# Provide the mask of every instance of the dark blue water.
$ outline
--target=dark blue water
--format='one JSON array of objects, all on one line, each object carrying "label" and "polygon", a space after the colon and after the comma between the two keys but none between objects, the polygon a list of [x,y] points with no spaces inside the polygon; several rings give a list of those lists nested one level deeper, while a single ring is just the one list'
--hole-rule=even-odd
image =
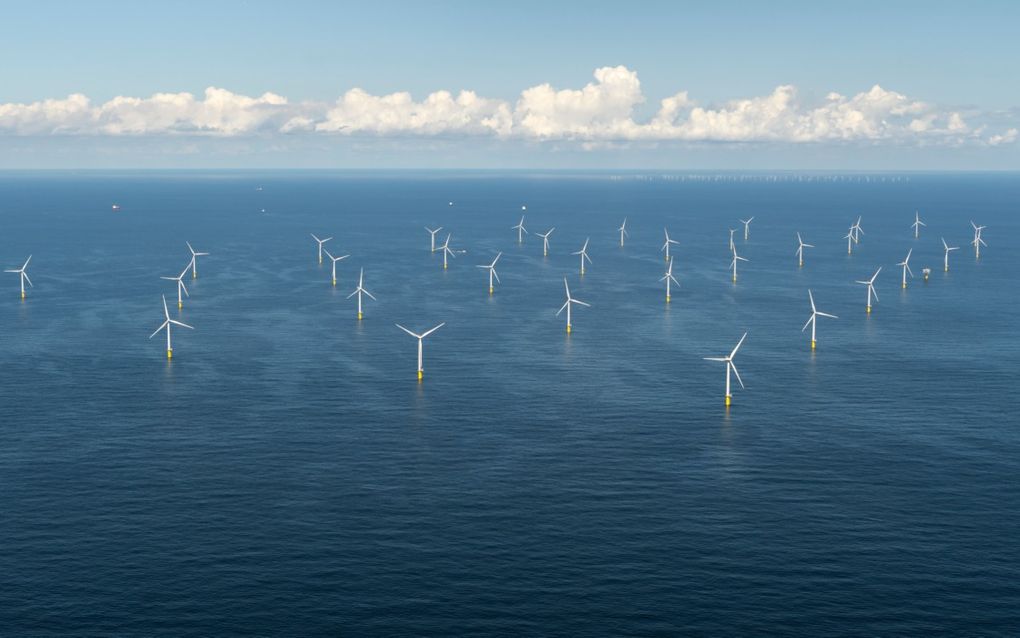
[{"label": "dark blue water", "polygon": [[[0,174],[0,262],[13,269],[31,253],[29,299],[19,301],[16,275],[0,278],[0,628],[4,635],[365,635],[565,635],[692,634],[1015,635],[1020,629],[1020,437],[1016,415],[1020,175],[809,176],[690,178],[563,174],[82,173]],[[189,259],[185,239],[206,252],[179,317],[197,329],[174,332],[174,360],[166,361],[162,337],[147,338],[163,319],[160,296]],[[701,358],[726,354],[746,330],[749,335],[736,360],[745,384],[723,408],[724,366]],[[452,246],[465,249],[444,273],[422,226],[439,224],[453,232]],[[743,262],[736,285],[729,280],[728,228],[754,214],[749,241],[736,240]],[[346,255],[335,290],[308,233],[335,236],[328,246]],[[525,203],[529,231],[556,226],[548,259],[532,234],[519,247],[512,230]],[[673,302],[664,304],[662,226],[676,238]],[[422,330],[446,321],[425,343],[425,383],[415,379],[415,342],[392,324]],[[816,353],[800,328],[809,315],[807,289],[836,320],[821,319]],[[559,309],[564,274],[581,301],[568,337]],[[359,323],[351,293],[361,266],[374,296]],[[867,317],[862,280],[880,266],[879,301]],[[841,238],[858,214],[866,234],[852,257]],[[971,219],[988,226],[980,262],[969,247]],[[896,266],[912,246],[915,279],[902,291]],[[592,264],[582,280],[572,255],[590,235]],[[484,269],[499,250],[501,284],[490,298]],[[801,270],[794,255],[797,230],[813,245]],[[940,235],[959,249],[943,274]],[[928,224],[917,241],[909,230],[915,208]],[[631,235],[621,250],[615,230],[626,215]]]}]

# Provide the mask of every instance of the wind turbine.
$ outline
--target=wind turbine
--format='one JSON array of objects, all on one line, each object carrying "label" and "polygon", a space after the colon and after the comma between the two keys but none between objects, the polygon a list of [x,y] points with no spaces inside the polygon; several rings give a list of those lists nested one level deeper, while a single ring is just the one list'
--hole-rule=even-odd
[{"label": "wind turbine", "polygon": [[855,282],[867,286],[867,301],[866,312],[870,314],[871,312],[871,298],[873,294],[877,302],[878,300],[878,296],[873,284],[878,275],[883,267],[879,267],[868,281],[863,281],[859,280]]},{"label": "wind turbine", "polygon": [[539,233],[535,234],[543,239],[543,256],[547,256],[548,254],[549,243],[548,238],[555,229],[555,227],[551,227],[545,234]]},{"label": "wind turbine", "polygon": [[960,248],[958,247],[951,247],[945,242],[944,238],[941,238],[945,250],[944,257],[944,272],[949,272],[949,266],[948,264],[949,260],[949,255],[950,251],[957,250]]},{"label": "wind turbine", "polygon": [[404,327],[399,324],[394,324],[399,328],[408,334],[418,339],[418,350],[417,377],[420,383],[423,377],[423,339],[446,324],[443,322],[423,333],[419,334],[413,332]]},{"label": "wind turbine", "polygon": [[855,223],[851,227],[851,232],[853,235],[853,240],[855,244],[859,243],[860,239],[860,235],[864,234],[864,232],[860,225],[862,217],[860,215]]},{"label": "wind turbine", "polygon": [[368,295],[372,300],[377,300],[372,294],[363,287],[363,268],[361,268],[358,285],[356,289],[347,297],[348,299],[354,295],[358,295],[358,320],[362,320],[362,294]]},{"label": "wind turbine", "polygon": [[451,236],[449,233],[443,245],[438,248],[443,252],[443,266],[444,270],[448,268],[448,256],[456,257],[455,253],[449,247],[449,243]]},{"label": "wind turbine", "polygon": [[799,246],[796,252],[799,260],[799,266],[802,267],[804,262],[803,257],[803,249],[807,247],[814,247],[813,245],[803,242],[801,236],[799,232],[797,232],[797,237]]},{"label": "wind turbine", "polygon": [[912,252],[912,248],[911,248],[903,261],[897,264],[897,265],[902,267],[902,288],[906,289],[907,285],[907,277],[908,271],[912,279],[913,277],[913,273],[909,266],[909,260]]},{"label": "wind turbine", "polygon": [[746,331],[736,346],[728,356],[724,357],[704,357],[705,360],[725,362],[727,366],[725,404],[728,408],[731,404],[731,395],[730,374],[731,370],[738,380],[742,388],[744,388],[742,381],[733,361],[735,355],[747,336]]},{"label": "wind turbine", "polygon": [[181,296],[182,290],[185,295],[190,296],[183,282],[183,278],[187,272],[190,266],[190,262],[181,273],[176,277],[161,276],[160,279],[175,281],[177,282],[178,308],[181,309],[183,305]]},{"label": "wind turbine", "polygon": [[753,221],[754,217],[753,216],[746,220],[741,219],[740,222],[744,224],[744,240],[747,241],[749,237],[749,224]]},{"label": "wind turbine", "polygon": [[851,226],[849,232],[844,238],[847,239],[848,244],[847,245],[847,251],[848,255],[852,255],[852,249],[854,238],[854,231],[853,226]]},{"label": "wind turbine", "polygon": [[476,267],[488,269],[489,279],[489,294],[492,295],[494,290],[493,281],[493,277],[497,282],[501,283],[495,269],[495,265],[503,253],[499,252],[491,264],[485,265],[479,265]]},{"label": "wind turbine", "polygon": [[665,260],[668,261],[670,260],[670,245],[673,244],[679,245],[679,242],[670,238],[668,234],[668,231],[665,227],[664,230],[665,240],[663,246],[660,250],[665,250]]},{"label": "wind turbine", "polygon": [[626,230],[627,217],[625,217],[621,226],[617,229],[620,234],[620,246],[623,247],[624,245],[624,238],[630,234]]},{"label": "wind turbine", "polygon": [[310,233],[313,238],[318,244],[318,260],[319,264],[323,264],[322,252],[323,254],[323,244],[329,241],[334,237],[330,237],[323,239],[318,238],[316,235]]},{"label": "wind turbine", "polygon": [[564,277],[564,282],[566,294],[566,301],[557,312],[556,316],[560,315],[565,308],[567,311],[567,316],[566,331],[569,335],[572,331],[571,314],[571,304],[575,303],[586,307],[590,307],[590,304],[575,299],[571,297],[566,277]]},{"label": "wind turbine", "polygon": [[731,251],[735,250],[734,235],[736,231],[736,229],[729,229],[729,247]]},{"label": "wind turbine", "polygon": [[340,261],[349,257],[351,255],[344,255],[339,257],[335,257],[327,250],[325,250],[326,255],[328,256],[332,263],[332,284],[335,288],[337,282],[336,269],[336,264]]},{"label": "wind turbine", "polygon": [[510,228],[518,231],[518,242],[520,245],[523,241],[523,234],[526,234],[528,232],[525,228],[523,223],[524,221],[524,215],[522,215],[520,222],[516,225]]},{"label": "wind turbine", "polygon": [[192,255],[190,265],[192,271],[192,275],[193,279],[197,277],[196,261],[198,256],[207,256],[211,254],[207,252],[196,252],[187,240],[186,243]]},{"label": "wind turbine", "polygon": [[915,239],[919,238],[919,228],[927,225],[920,220],[919,213],[918,211],[915,211],[915,221],[912,225],[914,232]]},{"label": "wind turbine", "polygon": [[971,243],[975,248],[975,253],[976,259],[980,259],[980,249],[981,245],[987,246],[981,236],[981,231],[987,227],[985,226],[978,226],[971,220],[971,224],[975,231],[974,238]]},{"label": "wind turbine", "polygon": [[30,279],[27,274],[26,269],[32,257],[31,254],[21,268],[17,269],[6,269],[5,272],[13,273],[17,273],[19,274],[21,290],[21,299],[26,299],[25,286],[26,280],[30,286],[34,287]]},{"label": "wind turbine", "polygon": [[434,230],[429,228],[426,225],[425,229],[430,235],[431,248],[431,252],[435,253],[436,249],[435,240],[435,235],[444,227],[438,227]]},{"label": "wind turbine", "polygon": [[746,262],[750,260],[739,256],[734,247],[733,254],[733,258],[730,265],[732,269],[732,278],[733,282],[737,282],[737,264],[738,260]]},{"label": "wind turbine", "polygon": [[808,326],[810,324],[812,328],[811,339],[811,349],[816,350],[816,330],[817,316],[833,318],[838,318],[837,316],[830,314],[817,311],[810,288],[809,290],[809,299],[811,306],[812,313],[802,329],[802,333]]},{"label": "wind turbine", "polygon": [[668,267],[663,277],[659,281],[666,281],[666,302],[670,304],[671,298],[671,282],[680,287],[680,283],[675,278],[672,273],[673,262],[672,258],[668,263]]},{"label": "wind turbine", "polygon": [[171,329],[171,324],[177,325],[189,329],[193,329],[193,327],[179,321],[170,318],[166,301],[165,295],[162,296],[163,302],[165,320],[155,332],[150,335],[150,339],[160,332],[162,330],[166,327],[167,339],[167,358],[172,359]]},{"label": "wind turbine", "polygon": [[571,254],[576,255],[580,255],[580,274],[583,276],[585,273],[585,267],[584,269],[585,260],[587,259],[589,263],[592,263],[586,252],[590,238],[587,237],[581,250]]}]

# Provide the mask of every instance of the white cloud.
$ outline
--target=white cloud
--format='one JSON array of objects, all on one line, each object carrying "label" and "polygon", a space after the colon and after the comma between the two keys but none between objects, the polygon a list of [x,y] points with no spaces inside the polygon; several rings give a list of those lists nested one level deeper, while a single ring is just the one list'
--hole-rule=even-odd
[{"label": "white cloud", "polygon": [[177,135],[233,136],[272,134],[419,137],[480,137],[576,143],[587,149],[631,143],[672,141],[747,143],[949,143],[1005,144],[1017,140],[1016,128],[982,139],[983,126],[973,127],[960,114],[876,86],[850,97],[832,92],[819,102],[804,104],[794,86],[781,85],[767,95],[735,99],[716,105],[698,105],[685,90],[661,100],[656,114],[643,122],[635,119],[635,109],[646,101],[636,72],[623,66],[596,68],[593,80],[578,90],[542,84],[523,90],[515,102],[481,96],[471,91],[436,91],[417,102],[407,91],[375,96],[359,88],[350,89],[334,103],[293,102],[270,92],[254,98],[210,86],[200,99],[189,93],[158,93],[146,98],[117,97],[96,106],[83,94],[25,104],[0,104],[0,135],[91,135],[124,136]]}]

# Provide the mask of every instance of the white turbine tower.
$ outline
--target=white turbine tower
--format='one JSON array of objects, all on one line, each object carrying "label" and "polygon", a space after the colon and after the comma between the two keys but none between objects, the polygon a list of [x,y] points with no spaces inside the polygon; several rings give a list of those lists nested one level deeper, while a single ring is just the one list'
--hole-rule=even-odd
[{"label": "white turbine tower", "polygon": [[358,286],[347,298],[357,295],[358,297],[358,320],[362,320],[363,317],[362,312],[362,294],[368,295],[372,300],[377,300],[372,294],[363,287],[363,267],[360,272]]},{"label": "white turbine tower", "polygon": [[742,220],[744,219],[739,220],[744,226],[744,240],[747,241],[749,237],[749,224],[753,221],[754,217],[753,216],[746,220]]},{"label": "white turbine tower", "polygon": [[627,217],[626,217],[621,225],[617,230],[620,234],[620,246],[623,247],[624,245],[624,238],[630,234],[626,230]]},{"label": "white turbine tower", "polygon": [[399,328],[408,334],[418,339],[418,348],[417,352],[418,356],[417,363],[417,377],[420,382],[423,377],[423,339],[446,324],[443,322],[423,333],[419,334],[413,332],[404,327],[399,324],[394,324]]},{"label": "white turbine tower", "polygon": [[810,324],[812,328],[811,339],[811,349],[816,350],[816,325],[818,316],[827,317],[836,319],[838,317],[834,315],[817,311],[811,290],[809,288],[809,297],[812,313],[802,329],[802,333]]},{"label": "white turbine tower", "polygon": [[173,277],[161,276],[160,278],[165,280],[176,281],[177,283],[178,309],[183,308],[182,295],[182,290],[184,294],[190,297],[182,278],[187,274],[190,264],[177,276]]},{"label": "white turbine tower", "polygon": [[323,251],[323,243],[330,241],[334,237],[328,237],[324,239],[320,239],[314,234],[309,233],[318,244],[318,260],[319,264],[323,264],[323,259],[322,255]]},{"label": "white turbine tower", "polygon": [[927,225],[920,220],[919,213],[918,211],[915,211],[915,222],[911,225],[914,231],[915,240],[919,237],[919,228]]},{"label": "white turbine tower", "polygon": [[6,269],[5,272],[14,273],[19,273],[21,295],[21,299],[26,299],[25,284],[26,280],[30,286],[34,287],[26,271],[28,265],[32,257],[31,254],[21,268],[15,269]]},{"label": "white turbine tower", "polygon": [[732,269],[732,281],[735,282],[737,281],[737,261],[750,261],[747,259],[739,256],[734,247],[733,254],[733,258],[730,265]]},{"label": "white turbine tower", "polygon": [[871,278],[865,281],[859,280],[855,282],[867,286],[867,301],[866,312],[870,314],[872,309],[871,300],[873,294],[876,302],[878,300],[878,296],[873,284],[878,275],[883,267],[879,267]]},{"label": "white turbine tower", "polygon": [[665,241],[660,251],[665,251],[665,255],[664,259],[668,262],[670,259],[670,245],[672,244],[679,245],[679,241],[673,240],[669,237],[668,230],[664,228]]},{"label": "white turbine tower", "polygon": [[335,288],[337,281],[336,270],[336,266],[337,262],[341,261],[351,256],[349,255],[344,255],[339,257],[335,257],[327,250],[325,250],[326,255],[328,256],[332,263],[332,284]]},{"label": "white turbine tower", "polygon": [[851,232],[853,235],[853,240],[855,244],[860,243],[860,235],[865,234],[861,226],[861,221],[862,217],[860,215],[855,222],[851,227]]},{"label": "white turbine tower", "polygon": [[912,248],[911,248],[903,261],[898,263],[897,265],[902,267],[902,288],[906,289],[907,285],[907,274],[909,273],[911,278],[913,278],[913,273],[909,266],[909,260],[912,252]]},{"label": "white turbine tower", "polygon": [[729,247],[731,251],[735,250],[734,235],[736,231],[736,229],[729,229]]},{"label": "white turbine tower", "polygon": [[941,238],[944,248],[944,272],[949,272],[949,253],[954,250],[958,250],[960,247],[951,247],[945,242],[944,238]]},{"label": "white turbine tower", "polygon": [[435,240],[435,235],[444,227],[438,227],[434,230],[429,228],[426,225],[425,229],[430,235],[431,252],[435,253],[436,249]]},{"label": "white turbine tower", "polygon": [[485,265],[479,265],[476,267],[488,269],[489,281],[489,294],[492,295],[494,291],[493,277],[495,281],[501,283],[495,269],[495,266],[501,256],[502,252],[499,252],[491,264]]},{"label": "white turbine tower", "polygon": [[972,221],[970,222],[974,230],[974,238],[971,243],[975,248],[975,255],[976,259],[980,259],[980,248],[982,245],[987,246],[987,245],[982,238],[982,230],[986,228],[986,226],[978,226]]},{"label": "white turbine tower", "polygon": [[197,273],[196,262],[198,256],[207,256],[211,254],[207,252],[198,252],[194,250],[190,243],[186,241],[186,243],[191,253],[191,261],[189,265],[192,271],[192,275],[193,279],[197,277]]},{"label": "white turbine tower", "polygon": [[585,268],[584,266],[586,258],[589,263],[593,263],[592,262],[586,251],[590,238],[587,237],[581,250],[571,254],[576,255],[580,255],[580,275],[584,276],[585,272]]},{"label": "white turbine tower", "polygon": [[520,222],[516,225],[510,228],[518,231],[518,242],[520,245],[523,241],[523,234],[526,234],[528,232],[524,226],[524,215],[522,215]]},{"label": "white turbine tower", "polygon": [[167,358],[172,359],[171,327],[171,324],[180,326],[185,328],[192,329],[194,327],[170,318],[166,301],[165,295],[162,296],[163,302],[165,320],[155,332],[150,335],[150,339],[160,332],[161,330],[166,329],[167,345]]},{"label": "white turbine tower", "polygon": [[736,346],[728,356],[724,357],[705,357],[704,360],[725,362],[727,367],[726,380],[726,387],[725,404],[728,408],[731,404],[731,391],[730,374],[731,370],[738,380],[742,388],[744,388],[742,381],[733,361],[735,355],[747,336],[746,331]]},{"label": "white turbine tower", "polygon": [[799,266],[802,267],[804,262],[803,255],[803,249],[806,248],[814,247],[813,245],[803,242],[801,236],[799,232],[797,232],[797,237],[799,246],[796,252],[799,262]]},{"label": "white turbine tower", "polygon": [[449,233],[443,245],[439,247],[443,254],[443,266],[444,270],[448,268],[448,256],[452,257],[456,257],[453,250],[449,249],[449,243],[451,236]]},{"label": "white turbine tower", "polygon": [[555,227],[551,227],[546,233],[537,233],[535,234],[543,239],[543,256],[548,256],[549,242],[548,238],[555,229]]},{"label": "white turbine tower", "polygon": [[658,281],[665,281],[666,285],[666,302],[671,303],[671,282],[679,286],[681,285],[672,274],[673,261],[671,258],[668,263],[668,267],[663,277]]},{"label": "white turbine tower", "polygon": [[566,294],[566,301],[557,312],[556,316],[560,315],[565,308],[567,312],[566,321],[566,331],[568,334],[572,332],[571,309],[571,304],[578,304],[586,307],[590,307],[590,304],[584,302],[573,298],[570,293],[566,277],[564,277],[564,282]]}]

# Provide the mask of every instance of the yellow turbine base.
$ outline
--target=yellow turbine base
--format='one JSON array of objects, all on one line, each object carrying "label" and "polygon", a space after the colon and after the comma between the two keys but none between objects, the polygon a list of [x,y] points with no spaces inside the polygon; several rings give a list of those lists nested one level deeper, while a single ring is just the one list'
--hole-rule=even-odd
[{"label": "yellow turbine base", "polygon": [[448,265],[444,263],[444,264],[443,268],[445,269],[449,268],[446,266]]},{"label": "yellow turbine base", "polygon": [[930,276],[926,275],[924,277],[924,281],[928,281],[929,277]]},{"label": "yellow turbine base", "polygon": [[24,293],[22,290],[21,294],[21,298],[23,301],[26,297],[25,291]]},{"label": "yellow turbine base", "polygon": [[197,273],[194,273],[193,271],[193,279],[196,279],[197,277]]},{"label": "yellow turbine base", "polygon": [[362,320],[362,313],[360,312],[358,312],[358,316],[357,314],[358,320]]},{"label": "yellow turbine base", "polygon": [[737,277],[735,275],[732,277],[732,281],[735,283],[737,281]]},{"label": "yellow turbine base", "polygon": [[572,329],[571,325],[568,324],[566,327],[566,331],[569,335],[572,331]]},{"label": "yellow turbine base", "polygon": [[335,288],[336,284],[336,279],[333,279],[332,282],[332,284]]},{"label": "yellow turbine base", "polygon": [[180,300],[178,303],[178,308],[181,309],[182,309],[183,305],[182,307],[182,303]]},{"label": "yellow turbine base", "polygon": [[725,398],[725,406],[728,407],[731,405],[731,396],[727,395]]},{"label": "yellow turbine base", "polygon": [[949,271],[948,267],[945,267],[944,270],[944,272],[948,272]]},{"label": "yellow turbine base", "polygon": [[814,350],[816,349],[816,342],[817,341],[813,340],[811,342],[811,349]]},{"label": "yellow turbine base", "polygon": [[866,307],[866,311],[869,315],[871,312],[871,307],[870,305]]},{"label": "yellow turbine base", "polygon": [[799,267],[803,267],[803,261],[800,261],[799,263]]},{"label": "yellow turbine base", "polygon": [[671,298],[668,294],[666,297],[666,303],[670,303],[671,302]]},{"label": "yellow turbine base", "polygon": [[322,258],[320,256],[318,260],[319,264],[322,264],[323,262]]},{"label": "yellow turbine base", "polygon": [[418,370],[417,374],[417,378],[419,381],[423,379],[423,372],[422,370]]},{"label": "yellow turbine base", "polygon": [[172,358],[172,349],[168,349],[167,352],[167,358],[170,359]]},{"label": "yellow turbine base", "polygon": [[494,291],[493,287],[490,287],[489,290],[489,294],[492,295]]}]

